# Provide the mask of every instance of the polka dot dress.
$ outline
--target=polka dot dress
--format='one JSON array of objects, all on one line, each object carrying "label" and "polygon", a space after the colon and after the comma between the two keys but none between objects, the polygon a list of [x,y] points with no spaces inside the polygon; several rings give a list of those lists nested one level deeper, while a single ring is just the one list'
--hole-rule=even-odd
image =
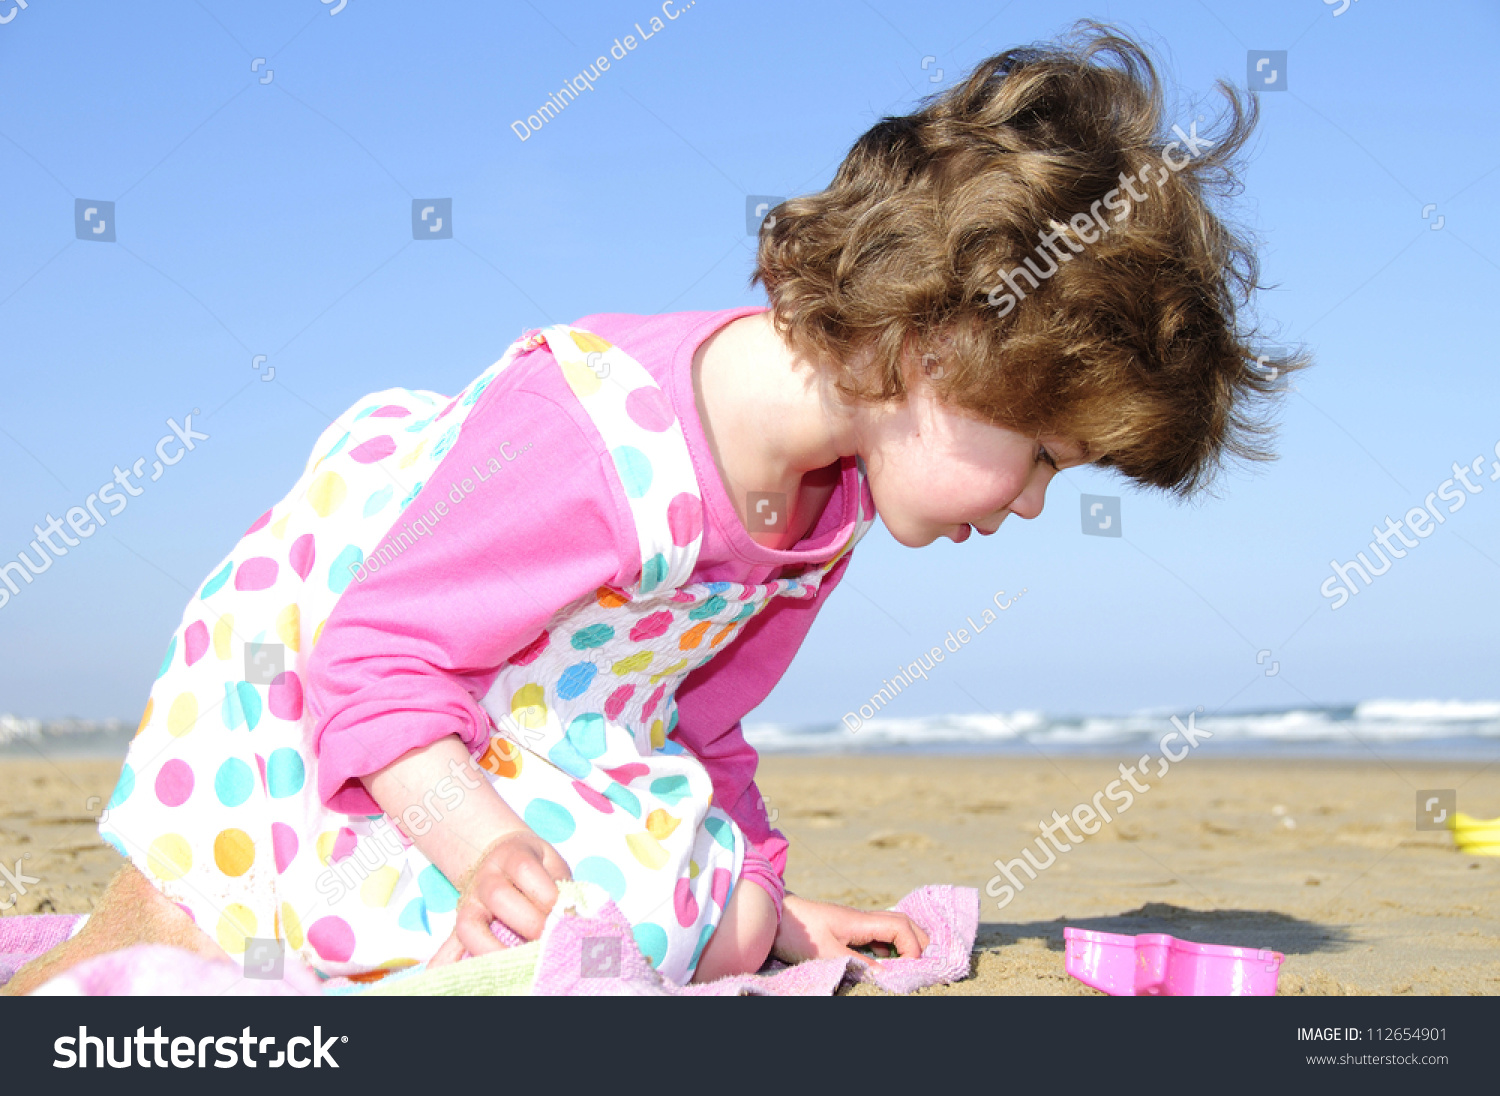
[{"label": "polka dot dress", "polygon": [[[682,428],[665,394],[640,364],[599,336],[561,324],[523,338],[456,398],[396,388],[363,399],[324,433],[292,493],[256,522],[204,584],[171,641],[100,832],[232,955],[243,954],[248,938],[279,938],[321,974],[373,978],[427,960],[452,930],[458,891],[383,815],[349,817],[320,803],[303,680],[309,655],[334,607],[446,454],[482,392],[519,353],[545,343],[610,451],[641,542],[641,578],[630,588],[605,587],[557,611],[542,634],[510,658],[482,703],[495,727],[479,765],[505,801],[567,860],[574,876],[603,886],[630,921],[642,952],[667,978],[686,983],[720,919],[744,862],[744,839],[735,823],[713,803],[711,779],[701,763],[670,737],[678,721],[675,692],[687,674],[712,658],[775,596],[810,597],[841,556],[794,578],[764,584],[688,583],[703,539],[703,503]],[[426,801],[430,818],[455,808],[465,790],[456,779],[439,783]],[[869,529],[874,514],[862,514],[844,552]],[[421,832],[420,816],[403,822]]]}]

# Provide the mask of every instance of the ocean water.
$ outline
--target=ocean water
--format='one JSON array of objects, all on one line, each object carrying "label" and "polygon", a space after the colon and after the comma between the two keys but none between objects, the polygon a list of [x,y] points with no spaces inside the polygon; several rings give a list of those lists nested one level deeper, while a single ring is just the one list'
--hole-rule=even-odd
[{"label": "ocean water", "polygon": [[[853,732],[843,722],[806,724],[746,722],[746,739],[764,754],[827,753],[916,753],[1134,757],[1145,751],[1158,752],[1162,738],[1176,730],[1172,716],[1200,732],[1193,754],[1223,757],[1317,757],[1500,761],[1500,701],[1376,700],[1351,705],[1207,714],[1188,709],[1142,712],[1125,715],[1061,716],[1032,711],[867,720]],[[0,715],[0,758],[48,758],[123,757],[136,728],[133,721],[37,720]],[[1180,735],[1167,745],[1174,754],[1188,747]]]},{"label": "ocean water", "polygon": [[[1199,731],[1193,753],[1221,757],[1280,757],[1387,758],[1500,761],[1500,701],[1375,700],[1350,705],[1207,714],[1190,709],[1142,712],[1125,715],[1063,716],[1030,711],[867,720],[852,731],[845,723],[819,724],[746,723],[746,739],[763,753],[975,753],[1062,756],[1134,756],[1143,751],[1157,752],[1163,737],[1178,730],[1171,717]],[[1175,754],[1187,747],[1181,734],[1166,745]]]}]

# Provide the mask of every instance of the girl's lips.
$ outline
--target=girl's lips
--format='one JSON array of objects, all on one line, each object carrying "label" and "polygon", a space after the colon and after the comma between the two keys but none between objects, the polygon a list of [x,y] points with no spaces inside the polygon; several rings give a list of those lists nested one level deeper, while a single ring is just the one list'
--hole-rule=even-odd
[{"label": "girl's lips", "polygon": [[962,533],[952,538],[955,543],[963,543],[971,536],[974,531],[972,526],[966,524],[959,527]]}]

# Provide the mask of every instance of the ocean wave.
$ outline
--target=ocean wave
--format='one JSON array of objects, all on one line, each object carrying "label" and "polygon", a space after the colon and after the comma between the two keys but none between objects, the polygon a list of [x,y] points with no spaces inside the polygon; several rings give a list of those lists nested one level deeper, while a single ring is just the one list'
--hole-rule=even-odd
[{"label": "ocean wave", "polygon": [[864,721],[853,732],[844,724],[747,723],[745,738],[761,752],[876,752],[889,749],[1019,747],[1042,747],[1063,752],[1090,752],[1115,746],[1154,743],[1173,730],[1172,716],[1185,721],[1192,713],[1206,740],[1273,751],[1278,745],[1321,744],[1360,752],[1374,743],[1413,745],[1464,742],[1480,747],[1500,745],[1500,701],[1374,700],[1347,706],[1303,707],[1279,710],[1205,715],[1198,711],[1155,710],[1116,716],[1049,716],[1032,710],[1002,715],[944,715],[901,719],[879,718]]}]

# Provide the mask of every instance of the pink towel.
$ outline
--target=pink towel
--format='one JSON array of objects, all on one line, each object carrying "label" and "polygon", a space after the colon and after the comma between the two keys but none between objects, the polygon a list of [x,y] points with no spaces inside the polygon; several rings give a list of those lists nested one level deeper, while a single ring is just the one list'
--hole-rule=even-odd
[{"label": "pink towel", "polygon": [[[895,908],[909,916],[929,934],[929,945],[921,957],[884,959],[877,970],[852,959],[811,960],[791,966],[773,964],[776,968],[765,974],[732,976],[707,984],[678,987],[659,976],[636,948],[630,926],[611,902],[596,917],[551,915],[533,990],[538,995],[615,995],[624,994],[702,996],[749,995],[829,995],[845,980],[871,982],[890,992],[902,993],[967,977],[978,924],[978,893],[976,889],[943,885],[922,887],[905,897]],[[598,959],[586,963],[585,947],[596,957],[603,947],[600,938],[618,938],[618,973],[600,977]],[[611,946],[609,969],[615,967]]]},{"label": "pink towel", "polygon": [[[536,995],[828,995],[844,981],[869,981],[890,992],[902,993],[967,977],[978,924],[978,893],[973,887],[927,886],[910,893],[894,908],[907,914],[929,934],[929,944],[922,957],[886,959],[878,971],[852,959],[813,960],[755,975],[732,976],[707,985],[676,986],[659,975],[636,947],[631,928],[613,902],[605,902],[596,915],[568,914],[559,907],[548,917],[532,990]],[[245,980],[238,962],[206,960],[182,949],[142,945],[104,955],[74,967],[42,988],[43,993],[71,995],[158,995],[181,994],[308,995],[350,988],[342,978],[322,985],[312,973],[288,958],[284,980]],[[22,962],[67,938],[76,918],[40,917],[0,918],[0,952],[23,952]],[[0,983],[13,973],[0,967]]]},{"label": "pink towel", "polygon": [[39,914],[35,915],[17,915],[0,918],[0,986],[9,981],[21,966],[70,938],[82,914]]}]

